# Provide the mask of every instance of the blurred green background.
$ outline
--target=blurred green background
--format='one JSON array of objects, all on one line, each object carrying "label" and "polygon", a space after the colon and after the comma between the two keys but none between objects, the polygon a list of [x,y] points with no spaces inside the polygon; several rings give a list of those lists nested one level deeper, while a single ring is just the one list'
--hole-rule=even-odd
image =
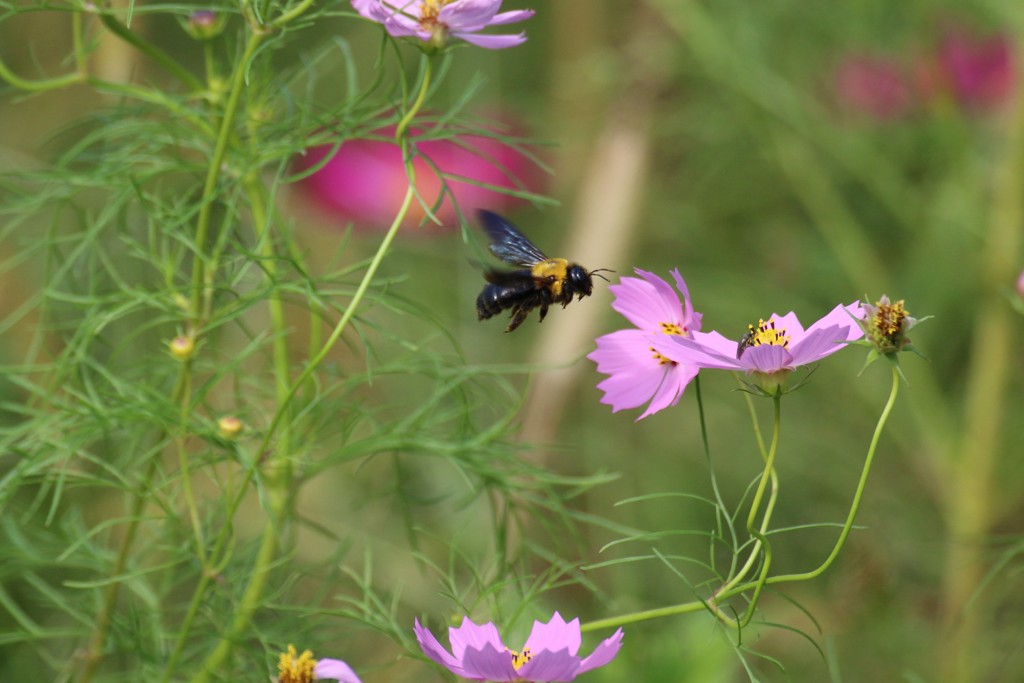
[{"label": "blurred green background", "polygon": [[[887,294],[928,320],[912,338],[928,359],[904,356],[905,387],[881,446],[854,534],[836,565],[821,579],[765,595],[760,615],[767,623],[745,633],[747,672],[710,615],[695,614],[630,626],[620,659],[587,680],[698,681],[1024,681],[1024,593],[1021,582],[1024,529],[1021,316],[1013,311],[1024,211],[1024,118],[1019,77],[1024,7],[1014,0],[810,3],[797,0],[636,1],[561,0],[534,3],[525,47],[498,52],[461,48],[433,109],[457,100],[478,73],[486,78],[471,110],[515,122],[530,137],[554,172],[532,176],[533,188],[558,200],[559,206],[520,206],[508,215],[548,252],[628,276],[635,266],[662,275],[679,267],[707,329],[738,337],[757,318],[795,309],[806,324],[840,303]],[[509,377],[526,395],[516,420],[530,459],[564,475],[616,472],[618,478],[571,501],[580,511],[635,530],[707,529],[713,521],[706,508],[683,498],[615,506],[626,497],[669,491],[711,495],[692,389],[675,406],[636,424],[637,410],[612,414],[595,386],[601,378],[586,358],[596,336],[625,326],[602,282],[593,297],[506,336],[501,321],[476,322],[473,301],[481,285],[475,251],[457,231],[408,229],[385,264],[391,293],[434,314],[473,365],[528,365]],[[864,355],[854,349],[827,360],[804,388],[785,399],[776,527],[843,520],[889,381],[878,365],[858,376]],[[652,559],[585,572],[597,593],[571,587],[544,598],[563,613],[592,619],[692,600],[691,588],[662,562]],[[57,132],[102,101],[83,88],[29,98],[7,93],[0,109],[0,169],[25,170],[47,165]],[[714,463],[725,499],[735,505],[761,468],[748,418],[732,377],[705,372],[702,386]],[[390,486],[387,471],[369,469],[309,488],[302,504],[349,530],[374,525],[382,538],[403,536],[402,525],[374,497]],[[18,73],[60,73],[66,17],[40,14],[0,24],[0,55]],[[598,550],[622,534],[596,523],[582,528],[584,543],[565,544],[566,558],[584,564],[661,552],[706,557],[706,539],[683,537]],[[308,210],[298,190],[281,199],[316,267],[323,267],[344,233],[341,219]],[[403,598],[420,609],[449,609],[398,546],[393,556],[378,550],[379,585],[405,587]],[[6,356],[18,359],[32,316],[19,317],[19,306],[40,283],[21,269],[4,273],[0,288],[0,319],[15,320],[0,343]],[[778,572],[815,568],[832,546],[834,533],[820,529],[781,536],[775,553]],[[344,34],[361,69],[372,69],[380,32],[367,24],[340,19],[311,29],[323,42]],[[111,77],[150,82],[160,77],[113,42],[94,56]],[[177,55],[195,48],[170,18],[145,17],[138,28]],[[379,651],[367,680],[426,680],[415,665],[388,669],[390,645],[370,640]],[[433,329],[418,318],[379,309],[373,319],[430,340]],[[376,248],[375,233],[355,231],[342,258],[350,263]],[[450,509],[451,529],[472,536],[474,507]],[[326,102],[334,97],[328,60],[315,86]],[[410,389],[384,381],[375,390],[395,397]],[[311,544],[304,552],[324,558],[331,550]]]}]

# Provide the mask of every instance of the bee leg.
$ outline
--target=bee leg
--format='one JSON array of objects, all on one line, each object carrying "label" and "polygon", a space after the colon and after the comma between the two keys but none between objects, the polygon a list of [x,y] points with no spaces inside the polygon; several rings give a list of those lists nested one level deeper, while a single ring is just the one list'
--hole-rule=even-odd
[{"label": "bee leg", "polygon": [[513,310],[512,318],[505,331],[506,333],[514,331],[517,328],[525,321],[531,309],[517,306]]},{"label": "bee leg", "polygon": [[539,318],[539,322],[543,322],[543,321],[547,314],[549,308],[548,304],[544,303],[545,304],[541,304],[540,309]]}]

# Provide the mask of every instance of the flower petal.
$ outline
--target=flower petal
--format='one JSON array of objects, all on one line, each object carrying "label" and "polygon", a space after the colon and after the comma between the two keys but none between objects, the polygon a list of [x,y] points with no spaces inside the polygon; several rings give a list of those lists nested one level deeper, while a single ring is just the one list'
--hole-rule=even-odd
[{"label": "flower petal", "polygon": [[462,668],[458,660],[449,653],[439,642],[429,630],[421,625],[417,618],[414,625],[414,632],[423,652],[433,661],[447,668],[454,673],[458,675],[462,675]]},{"label": "flower petal", "polygon": [[518,680],[540,682],[564,682],[574,680],[579,671],[580,659],[566,650],[551,651],[543,650],[533,655],[532,659],[517,671]]},{"label": "flower petal", "polygon": [[342,683],[361,683],[361,681],[351,668],[343,661],[332,659],[319,659],[315,665],[314,674],[315,679],[332,679]]},{"label": "flower petal", "polygon": [[806,336],[792,348],[793,362],[794,366],[804,365],[818,361],[844,348],[848,330],[838,325],[815,330]]},{"label": "flower petal", "polygon": [[690,332],[701,330],[702,314],[694,312],[691,298],[686,284],[680,274],[678,269],[674,269],[670,272],[674,279],[677,287],[682,294],[684,307],[683,314],[683,321]]},{"label": "flower petal", "polygon": [[838,305],[822,318],[807,328],[807,333],[830,326],[836,325],[850,328],[843,340],[850,341],[858,339],[863,335],[863,331],[858,323],[866,314],[859,301],[848,305]]},{"label": "flower petal", "polygon": [[557,651],[567,649],[570,655],[577,655],[581,642],[581,636],[579,618],[567,623],[556,610],[547,624],[535,620],[530,634],[524,646],[536,655],[540,650]]},{"label": "flower petal", "polygon": [[482,650],[488,645],[501,653],[506,649],[494,624],[490,622],[482,625],[478,625],[471,621],[468,617],[464,617],[461,627],[448,629],[452,651],[456,660],[462,661],[466,650],[471,648],[478,651]]},{"label": "flower petal", "polygon": [[634,270],[642,279],[623,276],[618,284],[608,287],[615,297],[612,307],[638,328],[651,332],[660,331],[661,323],[666,322],[683,325],[684,319],[682,306],[677,295],[670,285],[655,274],[639,269]]},{"label": "flower petal", "polygon": [[676,405],[682,396],[687,386],[699,372],[699,368],[694,365],[677,364],[669,367],[665,372],[661,383],[656,390],[645,412],[638,417],[637,421],[668,407]]},{"label": "flower petal", "polygon": [[657,352],[680,364],[705,368],[739,370],[745,367],[735,358],[738,342],[726,338],[716,331],[710,333],[694,332],[692,339],[678,336],[664,335],[650,335],[647,339]]},{"label": "flower petal", "polygon": [[438,23],[447,26],[452,32],[459,31],[478,31],[490,25],[501,5],[502,0],[456,0],[444,6],[437,16]]},{"label": "flower petal", "polygon": [[791,370],[798,364],[794,362],[791,353],[783,346],[766,344],[758,346],[746,348],[739,361],[747,372],[756,372],[766,374],[770,374],[785,370]]},{"label": "flower petal", "polygon": [[532,10],[515,10],[496,14],[489,22],[489,26],[500,25],[504,25],[512,23],[516,23],[531,18],[536,13]]},{"label": "flower petal", "polygon": [[598,667],[605,665],[614,659],[620,649],[623,637],[623,630],[620,628],[610,637],[601,642],[593,653],[587,657],[581,662],[578,674],[580,674]]},{"label": "flower petal", "polygon": [[461,31],[451,31],[452,35],[474,45],[489,49],[503,49],[517,46],[523,43],[527,40],[525,33],[502,35],[489,35],[465,33]]},{"label": "flower petal", "polygon": [[471,680],[479,680],[493,682],[518,680],[518,675],[512,664],[511,655],[503,648],[499,651],[488,642],[481,649],[467,648],[462,656],[462,665],[463,671],[460,675]]},{"label": "flower petal", "polygon": [[781,316],[775,312],[766,320],[769,322],[774,321],[776,330],[785,330],[785,333],[791,338],[791,343],[799,341],[806,332],[793,311]]},{"label": "flower petal", "polygon": [[600,401],[613,407],[613,413],[623,409],[640,407],[652,399],[665,380],[669,366],[659,364],[650,351],[649,334],[641,330],[630,329],[617,331],[596,339],[597,349],[586,356],[597,364],[598,371],[610,376],[596,386],[606,394]]}]

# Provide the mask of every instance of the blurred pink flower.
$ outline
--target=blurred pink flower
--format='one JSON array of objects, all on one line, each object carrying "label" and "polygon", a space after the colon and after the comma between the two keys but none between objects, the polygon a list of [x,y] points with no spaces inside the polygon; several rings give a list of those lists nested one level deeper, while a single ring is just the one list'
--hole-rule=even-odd
[{"label": "blurred pink flower", "polygon": [[1017,280],[1016,287],[1017,294],[1024,299],[1024,272],[1023,270]]},{"label": "blurred pink flower", "polygon": [[932,58],[921,73],[921,88],[927,95],[934,95],[938,92],[946,93],[967,110],[980,111],[996,108],[1008,101],[1015,87],[1017,76],[1013,44],[1008,34],[998,33],[983,36],[963,26],[952,26],[945,31]]},{"label": "blurred pink flower", "polygon": [[352,0],[352,5],[360,15],[383,24],[388,33],[395,37],[416,37],[439,47],[444,45],[449,35],[481,47],[492,49],[508,48],[522,44],[526,39],[525,33],[497,35],[481,35],[480,32],[489,26],[517,23],[533,16],[534,12],[530,10],[518,10],[498,13],[503,0]]},{"label": "blurred pink flower", "polygon": [[607,664],[613,660],[620,649],[623,633],[621,629],[598,645],[593,653],[584,658],[578,656],[581,640],[581,632],[578,618],[567,623],[556,611],[547,623],[536,621],[522,650],[517,652],[505,646],[494,623],[478,625],[465,616],[459,628],[449,628],[450,652],[443,647],[433,634],[416,620],[414,630],[423,652],[433,661],[445,667],[457,676],[470,680],[496,682],[514,681],[518,683],[564,681],[573,681],[578,675]]},{"label": "blurred pink flower", "polygon": [[[473,183],[482,183],[501,188],[538,190],[541,179],[537,167],[527,156],[497,139],[483,136],[459,136],[458,141],[440,140],[417,142],[416,147],[419,154],[413,163],[418,194],[447,228],[453,227],[458,219],[449,194],[435,210],[443,188],[440,173],[467,179],[446,178],[448,188],[464,214],[484,208],[502,213],[525,201]],[[312,199],[322,211],[343,222],[351,221],[358,228],[385,229],[393,220],[404,197],[408,184],[400,150],[391,139],[395,129],[385,128],[376,132],[385,140],[354,139],[344,142],[321,168],[299,182],[300,190]],[[326,145],[312,148],[296,163],[299,170],[311,168],[321,163],[334,147]],[[420,224],[426,212],[415,199],[402,225],[413,226]]]},{"label": "blurred pink flower", "polygon": [[905,116],[915,105],[915,95],[911,81],[904,66],[896,59],[864,54],[846,56],[835,70],[833,83],[838,102],[845,109],[878,121],[891,121]]},{"label": "blurred pink flower", "polygon": [[619,284],[608,287],[615,297],[612,307],[636,327],[622,330],[599,337],[596,341],[597,349],[586,357],[597,364],[597,370],[610,376],[597,385],[604,393],[601,402],[612,406],[613,412],[649,404],[639,420],[678,402],[688,384],[697,375],[698,369],[694,364],[674,362],[656,351],[649,340],[652,335],[692,336],[693,332],[700,329],[702,315],[694,311],[687,287],[678,270],[671,271],[683,302],[667,282],[650,272],[635,269],[640,278],[623,277]]}]

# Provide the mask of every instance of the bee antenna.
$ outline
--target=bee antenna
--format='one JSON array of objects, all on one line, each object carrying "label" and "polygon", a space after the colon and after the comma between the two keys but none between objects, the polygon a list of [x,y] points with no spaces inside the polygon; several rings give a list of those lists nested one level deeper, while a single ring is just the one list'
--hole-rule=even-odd
[{"label": "bee antenna", "polygon": [[615,271],[611,269],[600,268],[589,272],[588,275],[598,277],[607,282],[611,281],[599,273],[603,272],[607,272],[614,273]]}]

